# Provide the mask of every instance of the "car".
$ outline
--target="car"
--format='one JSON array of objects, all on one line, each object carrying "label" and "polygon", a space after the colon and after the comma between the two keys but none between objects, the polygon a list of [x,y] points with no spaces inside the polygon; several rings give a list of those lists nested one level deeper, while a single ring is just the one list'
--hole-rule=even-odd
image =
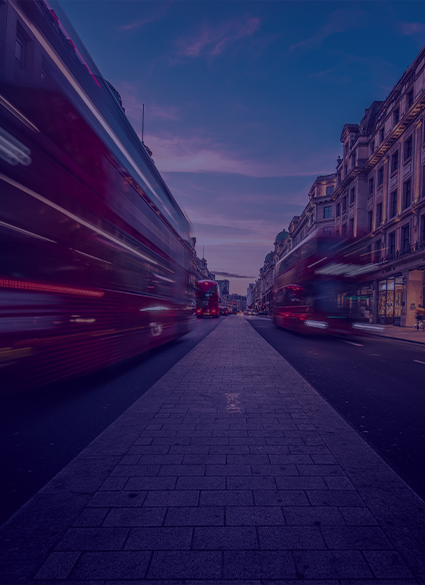
[{"label": "car", "polygon": [[225,315],[225,316],[229,315],[229,311],[227,307],[224,306],[220,306],[220,313],[221,315]]}]

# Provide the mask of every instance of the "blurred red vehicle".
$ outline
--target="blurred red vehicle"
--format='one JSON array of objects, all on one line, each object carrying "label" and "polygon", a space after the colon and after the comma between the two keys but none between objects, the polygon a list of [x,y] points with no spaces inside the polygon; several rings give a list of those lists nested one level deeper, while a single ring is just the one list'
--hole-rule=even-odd
[{"label": "blurred red vehicle", "polygon": [[190,224],[168,189],[145,147],[127,120],[118,94],[103,78],[66,22],[43,0],[31,0],[12,4],[31,36],[34,57],[29,64],[40,71],[14,72],[19,62],[12,51],[13,60],[0,76],[0,188],[2,199],[0,222],[0,372],[2,389],[31,388],[110,365],[185,334],[193,325],[194,276]]},{"label": "blurred red vehicle", "polygon": [[273,293],[273,322],[279,327],[302,333],[334,335],[364,334],[382,331],[382,326],[361,322],[360,316],[360,306],[351,300],[356,298],[354,291],[361,281],[363,275],[375,269],[375,265],[367,264],[363,257],[350,246],[351,242],[333,237],[318,236],[313,233],[297,246],[277,264]]},{"label": "blurred red vehicle", "polygon": [[217,282],[210,280],[202,280],[197,282],[195,293],[196,303],[196,314],[198,318],[205,316],[211,316],[215,318],[220,317],[219,294],[219,288]]}]

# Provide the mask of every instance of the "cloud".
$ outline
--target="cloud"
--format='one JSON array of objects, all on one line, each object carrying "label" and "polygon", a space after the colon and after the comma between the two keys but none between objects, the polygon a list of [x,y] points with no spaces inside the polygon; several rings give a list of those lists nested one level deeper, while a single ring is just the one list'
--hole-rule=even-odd
[{"label": "cloud", "polygon": [[321,44],[329,37],[335,34],[344,32],[352,28],[364,26],[363,12],[354,8],[341,8],[331,14],[328,19],[325,25],[318,29],[316,33],[309,38],[294,44],[290,48],[291,50],[311,48]]},{"label": "cloud", "polygon": [[166,2],[158,2],[152,3],[144,2],[143,5],[144,10],[153,8],[153,12],[151,14],[147,15],[140,19],[130,22],[127,24],[119,26],[118,29],[125,32],[128,31],[133,31],[137,29],[145,27],[146,25],[161,19],[167,11],[173,2],[173,0]]},{"label": "cloud", "polygon": [[[263,265],[266,254],[270,252],[273,248],[272,243],[266,244],[255,242],[252,243],[234,244],[230,246],[226,244],[209,245],[205,245],[205,257],[207,260],[209,270],[217,275],[227,273],[233,276],[223,277],[230,280],[230,293],[246,294],[247,287],[249,282],[253,282],[258,277],[240,276],[243,275],[258,275],[260,269]],[[233,268],[237,266],[237,273]]]},{"label": "cloud", "polygon": [[216,173],[233,174],[254,177],[312,176],[327,174],[334,165],[335,153],[315,153],[310,158],[287,155],[278,156],[274,162],[263,162],[242,152],[237,152],[220,143],[202,137],[160,136],[145,136],[145,141],[153,152],[154,159],[161,172],[194,173]]},{"label": "cloud", "polygon": [[244,19],[233,19],[225,22],[218,26],[214,27],[204,24],[200,32],[191,38],[179,39],[177,52],[180,55],[188,57],[198,57],[205,52],[208,56],[213,57],[220,55],[229,47],[241,39],[251,37],[258,30],[260,23],[259,18],[246,16]]},{"label": "cloud", "polygon": [[254,279],[257,277],[255,276],[249,276],[236,274],[224,272],[215,271],[215,275],[222,276],[229,278],[244,279]]},{"label": "cloud", "polygon": [[424,36],[425,34],[425,23],[415,22],[410,23],[404,22],[405,23],[401,23],[401,31],[403,35],[418,35]]},{"label": "cloud", "polygon": [[418,46],[422,47],[425,41],[425,24],[421,22],[401,22],[399,25],[399,29],[402,35],[412,37]]}]

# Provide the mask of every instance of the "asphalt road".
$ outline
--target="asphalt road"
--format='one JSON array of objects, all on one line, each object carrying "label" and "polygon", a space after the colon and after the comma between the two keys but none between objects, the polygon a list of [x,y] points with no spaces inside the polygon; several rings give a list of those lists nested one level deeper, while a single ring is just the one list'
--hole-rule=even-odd
[{"label": "asphalt road", "polygon": [[275,327],[269,318],[248,317],[249,322],[259,334],[306,379],[420,496],[425,500],[425,346],[381,337],[367,338],[317,338],[298,335]]},{"label": "asphalt road", "polygon": [[127,363],[112,367],[76,380],[56,383],[48,387],[23,394],[0,396],[0,525],[9,517],[154,384],[164,374],[220,323],[221,319],[195,319],[193,331],[179,340],[143,354]]}]

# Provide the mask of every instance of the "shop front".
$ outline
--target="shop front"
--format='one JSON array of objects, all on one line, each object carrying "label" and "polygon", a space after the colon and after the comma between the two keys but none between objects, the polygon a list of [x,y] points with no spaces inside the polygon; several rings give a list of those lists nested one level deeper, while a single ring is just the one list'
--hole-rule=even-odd
[{"label": "shop front", "polygon": [[402,275],[397,275],[378,281],[378,323],[383,324],[390,324],[400,326],[404,288],[403,279]]}]

